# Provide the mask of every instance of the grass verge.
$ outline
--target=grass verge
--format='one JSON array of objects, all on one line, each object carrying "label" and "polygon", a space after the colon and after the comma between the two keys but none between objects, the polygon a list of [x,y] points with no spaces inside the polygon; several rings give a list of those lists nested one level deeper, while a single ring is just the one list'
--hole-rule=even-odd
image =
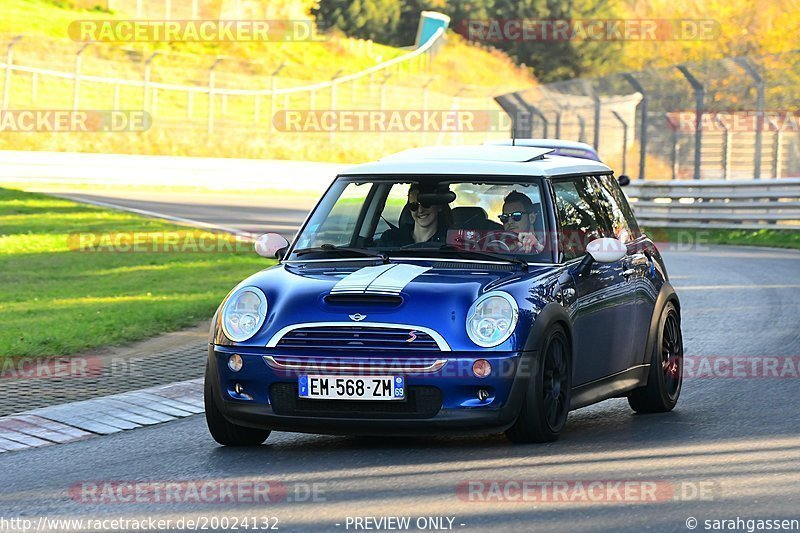
[{"label": "grass verge", "polygon": [[135,232],[139,235],[163,236],[167,232],[185,232],[187,228],[127,213],[97,208],[47,196],[0,188],[0,325],[0,357],[44,356],[63,355],[140,339],[189,326],[210,317],[225,294],[241,279],[270,265],[251,251],[213,251],[200,253],[151,251],[126,253],[106,251],[88,252],[74,251],[75,233]]},{"label": "grass verge", "polygon": [[770,247],[800,249],[800,230],[772,230],[768,229],[754,230],[738,230],[691,228],[670,229],[662,228],[648,228],[647,232],[654,241],[701,245],[706,244],[715,244]]}]

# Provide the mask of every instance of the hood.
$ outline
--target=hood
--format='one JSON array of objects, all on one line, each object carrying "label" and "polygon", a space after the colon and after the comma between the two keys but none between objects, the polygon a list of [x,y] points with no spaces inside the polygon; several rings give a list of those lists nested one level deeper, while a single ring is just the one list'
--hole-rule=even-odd
[{"label": "hood", "polygon": [[[470,306],[481,295],[492,290],[503,290],[513,295],[520,309],[519,330],[526,322],[532,322],[532,309],[540,304],[530,290],[532,281],[546,276],[553,268],[532,266],[526,272],[513,265],[442,261],[394,262],[384,265],[355,262],[284,263],[258,273],[240,283],[237,287],[249,285],[258,287],[266,294],[268,304],[267,319],[258,334],[242,345],[257,347],[266,347],[271,338],[283,328],[301,323],[334,322],[352,325],[359,323],[385,323],[432,329],[445,338],[453,351],[479,349],[467,336],[465,323]],[[233,345],[217,327],[212,343]]]}]

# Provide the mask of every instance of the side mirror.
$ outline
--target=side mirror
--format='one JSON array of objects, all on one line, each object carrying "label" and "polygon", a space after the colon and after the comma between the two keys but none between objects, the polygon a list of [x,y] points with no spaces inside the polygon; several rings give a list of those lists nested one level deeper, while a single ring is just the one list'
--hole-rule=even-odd
[{"label": "side mirror", "polygon": [[617,177],[620,186],[624,187],[630,184],[630,180],[629,176],[623,174]]},{"label": "side mirror", "polygon": [[289,245],[289,242],[282,236],[276,233],[267,233],[260,236],[255,242],[254,246],[257,253],[261,256],[266,258],[275,259],[273,258],[281,259]]},{"label": "side mirror", "polygon": [[627,252],[627,247],[623,242],[615,238],[598,238],[590,242],[586,248],[586,255],[576,270],[577,275],[582,275],[588,272],[594,262],[603,263],[610,263],[615,262],[623,258]]}]

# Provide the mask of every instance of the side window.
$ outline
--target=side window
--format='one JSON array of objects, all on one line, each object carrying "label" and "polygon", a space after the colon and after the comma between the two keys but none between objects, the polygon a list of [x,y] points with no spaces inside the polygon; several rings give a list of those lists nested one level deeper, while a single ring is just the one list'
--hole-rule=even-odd
[{"label": "side window", "polygon": [[564,261],[568,261],[585,254],[586,244],[592,240],[603,236],[607,233],[607,229],[603,227],[602,218],[597,211],[597,202],[593,200],[596,183],[592,183],[586,178],[572,178],[574,179],[553,181],[553,185],[560,228],[558,237],[560,242]]},{"label": "side window", "polygon": [[635,240],[640,234],[639,227],[629,203],[618,183],[611,175],[601,176],[600,181],[605,195],[613,209],[614,215],[614,229],[621,228],[625,231],[625,239],[618,232],[616,236],[624,242],[629,242]]}]

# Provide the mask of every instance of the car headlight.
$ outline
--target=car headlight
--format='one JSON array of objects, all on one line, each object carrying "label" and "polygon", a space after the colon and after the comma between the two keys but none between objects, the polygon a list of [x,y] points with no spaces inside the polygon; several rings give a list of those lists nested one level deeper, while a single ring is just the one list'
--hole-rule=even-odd
[{"label": "car headlight", "polygon": [[266,297],[262,291],[256,287],[246,286],[235,291],[227,300],[222,311],[222,327],[225,334],[229,339],[235,342],[243,342],[254,336],[262,326],[266,318],[267,308],[267,302]]},{"label": "car headlight", "polygon": [[479,346],[489,348],[501,344],[511,336],[517,323],[519,312],[515,299],[505,292],[496,291],[485,294],[475,301],[470,308],[467,318],[467,331],[471,340]]}]

